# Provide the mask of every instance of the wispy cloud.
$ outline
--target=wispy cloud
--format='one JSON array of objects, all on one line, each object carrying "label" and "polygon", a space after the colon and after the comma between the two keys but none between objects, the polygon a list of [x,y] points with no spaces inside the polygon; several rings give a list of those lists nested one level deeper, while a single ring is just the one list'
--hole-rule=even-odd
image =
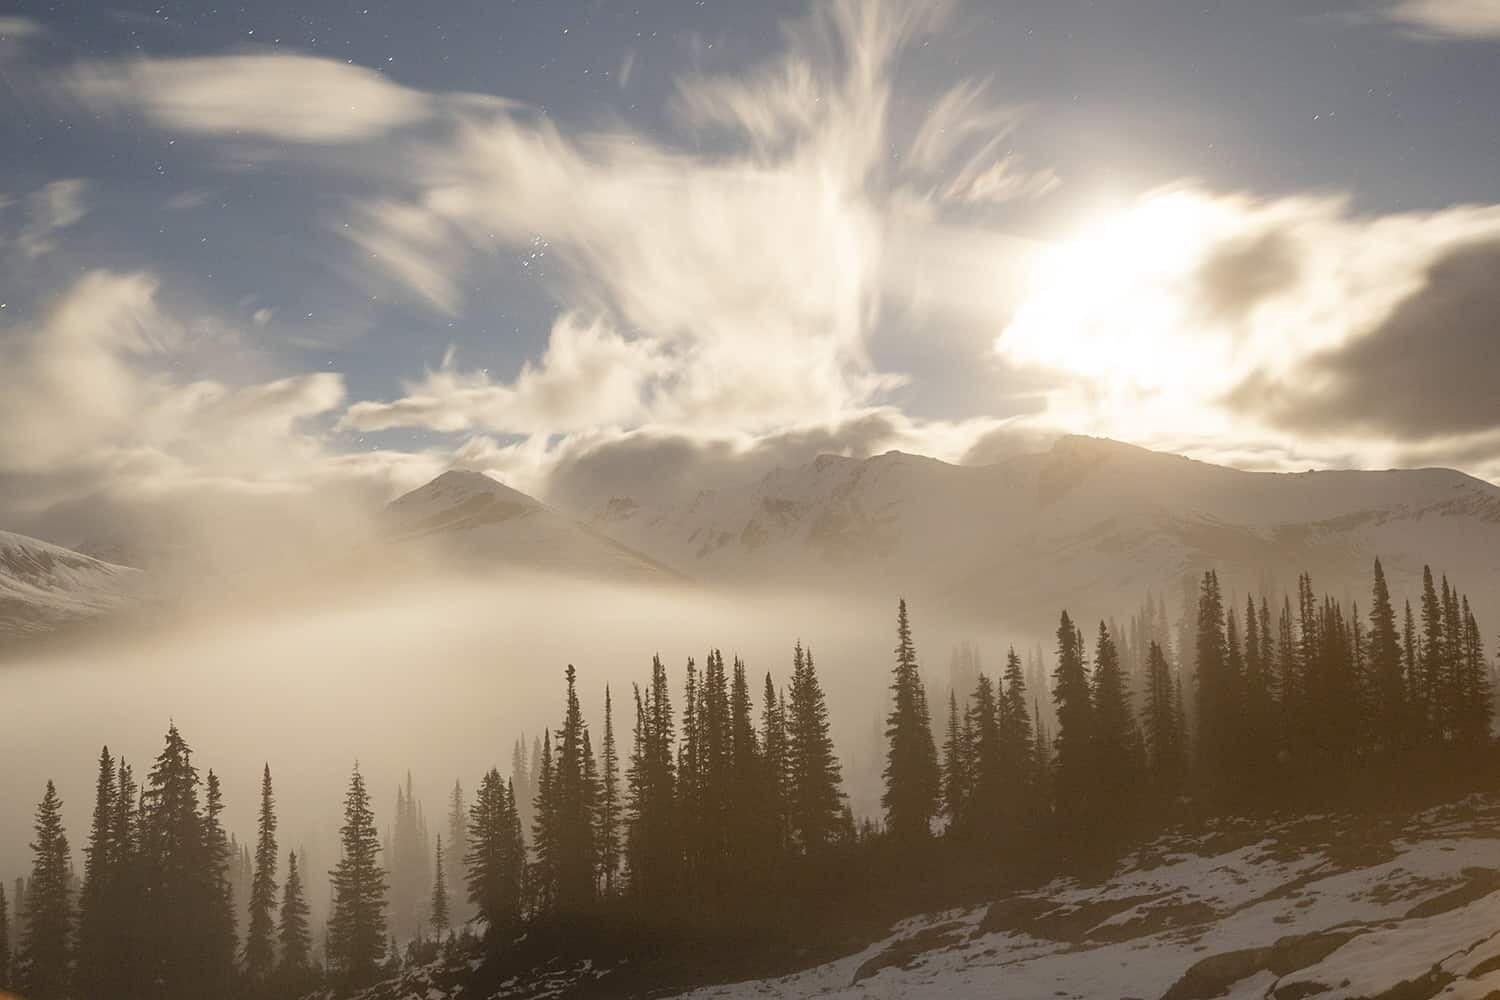
[{"label": "wispy cloud", "polygon": [[1389,23],[1396,25],[1416,36],[1441,40],[1478,39],[1500,40],[1500,0],[1400,0],[1385,9],[1380,16]]}]

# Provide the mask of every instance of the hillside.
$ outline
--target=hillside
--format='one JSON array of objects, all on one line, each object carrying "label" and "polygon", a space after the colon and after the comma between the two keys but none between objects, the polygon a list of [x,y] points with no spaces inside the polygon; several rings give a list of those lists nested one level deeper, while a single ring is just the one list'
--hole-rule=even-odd
[{"label": "hillside", "polygon": [[129,601],[139,585],[140,574],[134,569],[109,563],[65,548],[21,535],[0,531],[0,640],[12,640],[101,615],[117,609]]}]

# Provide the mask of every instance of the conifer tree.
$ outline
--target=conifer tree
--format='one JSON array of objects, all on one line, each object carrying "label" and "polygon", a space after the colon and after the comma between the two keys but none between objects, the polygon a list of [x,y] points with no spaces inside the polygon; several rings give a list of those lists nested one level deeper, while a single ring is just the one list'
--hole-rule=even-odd
[{"label": "conifer tree", "polygon": [[551,731],[544,729],[540,757],[540,763],[532,812],[533,874],[530,887],[535,894],[537,909],[550,910],[556,898],[558,853],[557,834],[558,814]]},{"label": "conifer tree", "polygon": [[765,674],[761,723],[761,740],[765,754],[764,767],[770,819],[774,829],[774,841],[779,851],[784,851],[790,846],[789,793],[790,767],[788,725],[784,700],[776,690],[771,674]]},{"label": "conifer tree", "polygon": [[1080,822],[1087,810],[1093,770],[1093,711],[1089,677],[1084,659],[1082,636],[1067,613],[1063,610],[1057,632],[1058,660],[1054,674],[1053,697],[1056,708],[1057,732],[1053,740],[1052,752],[1055,757],[1054,793],[1057,813],[1066,826]]},{"label": "conifer tree", "polygon": [[887,828],[897,843],[911,845],[925,841],[930,835],[930,825],[939,803],[941,779],[930,716],[912,637],[906,603],[903,598],[898,606],[896,661],[891,682],[892,705],[886,725],[887,757],[884,771],[885,789],[882,798]]},{"label": "conifer tree", "polygon": [[962,824],[966,794],[969,784],[968,752],[955,690],[950,687],[949,714],[945,737],[942,748],[942,769],[943,789],[942,812],[947,818],[949,831],[956,833]]},{"label": "conifer tree", "polygon": [[966,742],[969,748],[970,796],[968,821],[976,834],[989,842],[1000,835],[1004,812],[1004,751],[1001,738],[998,701],[993,683],[987,674],[979,672],[966,717]]},{"label": "conifer tree", "polygon": [[20,983],[27,1000],[63,1000],[69,993],[73,916],[69,889],[70,869],[69,846],[61,815],[62,805],[53,782],[49,780],[36,812],[35,839],[30,845],[33,855],[33,863],[25,897],[25,927],[22,946]]},{"label": "conifer tree", "polygon": [[1398,639],[1395,614],[1381,562],[1377,557],[1374,563],[1368,651],[1372,686],[1372,728],[1375,743],[1389,753],[1402,745],[1407,715],[1401,648]]},{"label": "conifer tree", "polygon": [[469,812],[468,853],[465,858],[468,898],[487,927],[492,941],[498,942],[519,923],[521,917],[525,847],[521,841],[520,822],[513,785],[503,784],[498,770],[492,768],[482,779]]},{"label": "conifer tree", "polygon": [[1106,804],[1110,813],[1117,816],[1126,814],[1137,799],[1138,767],[1141,757],[1140,738],[1114,639],[1102,620],[1099,626],[1093,676],[1093,724],[1096,784],[1093,793],[1096,802]]},{"label": "conifer tree", "polygon": [[258,824],[258,833],[249,903],[249,916],[244,954],[245,975],[253,985],[268,980],[275,970],[274,935],[274,913],[277,901],[276,867],[278,862],[277,825],[273,787],[269,767],[266,763],[263,768]]},{"label": "conifer tree", "polygon": [[234,902],[229,874],[230,852],[229,842],[220,818],[224,807],[221,784],[216,774],[211,769],[206,776],[203,825],[203,877],[206,882],[205,957],[206,961],[205,976],[210,989],[219,995],[227,995],[234,973],[237,941]]},{"label": "conifer tree", "polygon": [[10,919],[10,910],[3,883],[0,883],[0,990],[10,991],[14,986],[12,972],[12,953]]},{"label": "conifer tree", "polygon": [[677,833],[676,770],[674,766],[674,722],[665,667],[658,656],[653,658],[651,683],[644,697],[638,687],[635,692],[636,714],[634,745],[628,778],[629,788],[628,860],[630,889],[643,909],[658,913],[671,903],[680,868]]},{"label": "conifer tree", "polygon": [[77,959],[74,974],[74,987],[85,995],[102,995],[118,988],[114,981],[120,970],[115,963],[119,956],[116,947],[119,935],[116,887],[120,878],[119,861],[114,846],[118,791],[116,764],[105,746],[99,756],[95,803],[89,837],[83,851],[85,858],[83,885],[79,894]]},{"label": "conifer tree", "polygon": [[1423,735],[1428,741],[1436,742],[1442,739],[1442,718],[1440,705],[1445,658],[1443,607],[1439,600],[1430,567],[1424,564],[1421,603],[1422,642],[1421,687],[1419,717]]},{"label": "conifer tree", "polygon": [[1161,795],[1171,797],[1180,792],[1184,751],[1176,703],[1176,689],[1167,661],[1159,644],[1152,640],[1148,653],[1148,681],[1145,713],[1148,760],[1153,784]]},{"label": "conifer tree", "polygon": [[[445,875],[450,886],[463,884],[463,866],[467,851],[466,839],[468,816],[463,790],[459,781],[455,780],[450,796],[447,827],[448,837],[445,859],[448,867]],[[454,923],[462,924],[469,914],[464,901],[462,897],[450,901]],[[512,771],[516,769],[517,760],[513,751]],[[514,749],[518,752],[522,744],[518,739]]]},{"label": "conifer tree", "polygon": [[1198,752],[1204,778],[1214,791],[1232,786],[1231,776],[1239,762],[1236,756],[1238,749],[1237,731],[1239,719],[1236,695],[1237,680],[1232,657],[1238,657],[1237,644],[1229,642],[1222,597],[1216,572],[1206,570],[1202,579],[1197,612],[1196,639],[1199,731]]},{"label": "conifer tree", "polygon": [[794,649],[792,681],[786,715],[787,799],[789,829],[793,841],[802,853],[816,853],[829,843],[838,818],[842,796],[840,789],[842,773],[832,740],[826,701],[810,650],[804,650],[799,642]]},{"label": "conifer tree", "polygon": [[597,828],[597,853],[602,874],[602,888],[607,897],[615,894],[620,866],[620,821],[619,772],[618,753],[612,719],[612,701],[610,688],[606,684],[605,697]]},{"label": "conifer tree", "polygon": [[439,834],[436,839],[434,866],[434,882],[432,890],[429,919],[430,925],[435,935],[440,938],[450,927],[448,888],[442,838]]},{"label": "conifer tree", "polygon": [[288,851],[286,880],[283,886],[278,935],[280,954],[278,970],[281,978],[291,984],[300,985],[310,970],[311,937],[308,923],[309,909],[305,901],[296,851]]},{"label": "conifer tree", "polygon": [[333,905],[328,924],[327,954],[329,965],[348,985],[362,986],[375,979],[386,948],[386,875],[379,863],[379,838],[364,781],[356,764],[345,799],[345,818],[340,832],[341,856],[337,866],[330,871]]},{"label": "conifer tree", "polygon": [[1031,779],[1031,765],[1035,751],[1033,744],[1035,736],[1026,703],[1026,682],[1020,657],[1012,646],[1008,651],[998,707],[998,727],[1000,743],[1000,790],[1003,822],[1016,829],[1024,824],[1037,811],[1033,799],[1037,793]]}]

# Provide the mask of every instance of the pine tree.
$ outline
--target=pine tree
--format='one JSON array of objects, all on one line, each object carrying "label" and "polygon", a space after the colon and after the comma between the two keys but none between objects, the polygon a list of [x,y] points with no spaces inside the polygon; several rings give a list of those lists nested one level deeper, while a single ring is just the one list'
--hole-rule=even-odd
[{"label": "pine tree", "polygon": [[1205,780],[1214,791],[1234,786],[1232,776],[1239,765],[1237,683],[1234,658],[1238,656],[1237,643],[1231,643],[1227,634],[1224,606],[1216,573],[1207,570],[1203,575],[1198,605],[1196,635],[1199,733],[1198,753]]},{"label": "pine tree", "polygon": [[819,680],[811,651],[804,651],[799,641],[794,649],[792,682],[786,716],[786,788],[789,830],[794,842],[802,853],[816,853],[829,843],[840,812],[842,796],[840,789],[842,773],[831,736],[826,699]]},{"label": "pine tree", "polygon": [[1117,817],[1127,814],[1136,801],[1141,755],[1140,736],[1130,703],[1131,694],[1126,687],[1115,642],[1105,623],[1101,620],[1097,638],[1093,679],[1093,702],[1095,774],[1094,800],[1105,805],[1110,814]]},{"label": "pine tree", "polygon": [[791,844],[789,806],[790,758],[787,713],[784,700],[777,692],[770,672],[765,675],[761,723],[761,741],[765,754],[764,766],[769,817],[774,830],[774,841],[778,850],[785,852]]},{"label": "pine tree", "polygon": [[441,834],[436,839],[434,869],[434,881],[431,899],[429,922],[435,935],[441,937],[448,929],[450,925],[449,904],[446,869]]},{"label": "pine tree", "polygon": [[612,700],[610,688],[606,684],[605,695],[598,816],[597,821],[597,854],[602,875],[602,888],[607,897],[614,895],[621,862],[620,843],[619,761],[612,719]]},{"label": "pine tree", "polygon": [[948,830],[957,833],[963,821],[965,801],[969,784],[969,765],[967,747],[956,694],[950,687],[949,715],[942,751],[943,755],[942,766],[943,794],[942,811],[948,820]]},{"label": "pine tree", "polygon": [[211,989],[219,995],[227,995],[234,973],[237,941],[234,903],[231,883],[229,879],[230,846],[220,818],[224,807],[220,780],[211,769],[205,780],[204,836],[203,853],[207,901],[205,975]]},{"label": "pine tree", "polygon": [[658,656],[653,658],[651,683],[644,696],[638,687],[635,692],[636,720],[633,751],[629,771],[628,871],[630,890],[643,910],[657,915],[671,905],[680,873],[681,857],[678,852],[676,778],[673,755],[674,741],[674,722],[665,667]]},{"label": "pine tree", "polygon": [[1148,759],[1152,781],[1160,795],[1174,797],[1181,789],[1184,752],[1184,745],[1176,703],[1176,687],[1161,646],[1152,640],[1148,653],[1148,682],[1145,712]]},{"label": "pine tree", "polygon": [[271,774],[267,763],[263,769],[258,824],[258,834],[249,904],[249,917],[244,955],[245,975],[252,984],[268,980],[275,968],[273,937],[277,890],[276,875],[278,848],[276,837],[277,822]]},{"label": "pine tree", "polygon": [[[468,815],[462,786],[456,779],[450,795],[447,827],[448,837],[445,855],[448,869],[445,875],[449,885],[463,885],[463,864],[468,850],[466,840]],[[463,898],[451,900],[453,922],[462,924],[469,914]],[[513,772],[518,762],[517,758],[522,744],[517,739],[513,753]]]},{"label": "pine tree", "polygon": [[43,797],[37,808],[34,830],[36,838],[30,845],[34,857],[25,899],[26,924],[23,937],[20,981],[25,995],[31,1000],[61,1000],[69,994],[69,965],[72,941],[73,917],[69,891],[70,869],[69,846],[61,815],[62,805],[53,782],[49,780]]},{"label": "pine tree", "polygon": [[327,956],[330,967],[349,985],[359,986],[374,981],[386,948],[386,874],[379,865],[379,838],[364,781],[356,764],[345,799],[345,820],[340,832],[341,856],[338,865],[330,871],[333,905],[328,924]]},{"label": "pine tree", "polygon": [[1372,723],[1374,743],[1387,751],[1393,751],[1402,745],[1407,712],[1401,650],[1396,629],[1396,618],[1381,562],[1378,558],[1374,561],[1372,598],[1368,647],[1373,702]]},{"label": "pine tree", "polygon": [[898,605],[898,642],[890,689],[893,701],[886,728],[887,756],[884,772],[885,788],[882,798],[887,828],[898,843],[910,845],[925,841],[930,835],[930,825],[939,803],[941,779],[929,712],[913,643],[906,603],[903,598]]},{"label": "pine tree", "polygon": [[1428,741],[1436,742],[1443,738],[1440,702],[1445,659],[1444,626],[1443,609],[1436,591],[1430,567],[1424,564],[1421,603],[1422,642],[1421,687],[1419,716],[1422,734]]},{"label": "pine tree", "polygon": [[8,991],[14,987],[12,972],[12,957],[10,919],[10,911],[3,883],[0,883],[0,990]]},{"label": "pine tree", "polygon": [[100,752],[95,802],[89,838],[83,852],[85,857],[84,878],[79,896],[77,960],[74,975],[74,987],[85,995],[103,995],[117,988],[114,979],[119,974],[117,944],[119,935],[116,887],[120,877],[119,861],[114,843],[118,792],[116,764],[105,746]]},{"label": "pine tree", "polygon": [[492,941],[499,941],[519,923],[521,917],[525,848],[521,840],[520,821],[513,784],[503,784],[498,770],[492,768],[482,779],[470,809],[467,841],[469,848],[465,860],[468,898],[487,927]]},{"label": "pine tree", "polygon": [[1033,800],[1037,792],[1032,783],[1031,766],[1035,751],[1033,744],[1035,736],[1026,703],[1026,682],[1020,658],[1012,646],[1008,651],[998,707],[998,725],[1000,744],[1000,793],[1002,805],[1002,820],[1007,826],[1018,828],[1026,824],[1037,809]]},{"label": "pine tree", "polygon": [[311,938],[308,923],[309,909],[305,901],[296,851],[288,851],[286,880],[282,888],[278,942],[280,951],[279,974],[284,981],[299,985],[310,970]]},{"label": "pine tree", "polygon": [[1052,749],[1055,759],[1054,792],[1057,812],[1065,825],[1073,825],[1081,821],[1088,809],[1093,767],[1093,711],[1089,677],[1084,659],[1082,635],[1064,610],[1057,630],[1058,662],[1054,672],[1053,696],[1058,726]]}]

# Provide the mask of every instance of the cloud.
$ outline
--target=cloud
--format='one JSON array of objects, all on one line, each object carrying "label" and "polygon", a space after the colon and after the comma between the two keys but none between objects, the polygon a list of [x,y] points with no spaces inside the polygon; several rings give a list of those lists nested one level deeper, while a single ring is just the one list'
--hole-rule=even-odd
[{"label": "cloud", "polygon": [[1266,415],[1274,424],[1302,433],[1353,432],[1388,436],[1405,442],[1488,433],[1500,425],[1500,396],[1494,380],[1500,369],[1500,341],[1494,319],[1500,312],[1500,237],[1496,240],[1459,246],[1443,252],[1428,266],[1420,288],[1402,301],[1383,321],[1342,348],[1317,354],[1300,364],[1296,378],[1274,382],[1258,376],[1250,377],[1231,397],[1235,405]]},{"label": "cloud", "polygon": [[574,314],[565,314],[554,324],[546,353],[537,364],[526,363],[511,384],[496,383],[486,372],[459,372],[454,366],[451,352],[438,372],[429,371],[422,380],[405,384],[406,397],[390,403],[362,402],[350,406],[343,418],[343,425],[368,432],[406,426],[453,432],[475,430],[506,434],[561,434],[597,427],[640,423],[648,413],[647,388],[669,372],[667,362],[654,341],[628,340],[597,319],[590,322]]},{"label": "cloud", "polygon": [[86,182],[77,178],[52,181],[30,195],[27,201],[27,219],[16,240],[17,246],[27,258],[35,259],[54,249],[54,236],[60,231],[78,223],[88,213],[83,198]]},{"label": "cloud", "polygon": [[995,342],[996,353],[1008,364],[1049,373],[1058,380],[1038,421],[1219,459],[1250,442],[1263,463],[1279,453],[1288,464],[1388,464],[1431,435],[1471,433],[1496,422],[1481,374],[1495,363],[1485,319],[1497,303],[1486,282],[1500,260],[1500,206],[1459,206],[1438,212],[1360,216],[1340,197],[1258,199],[1181,185],[1151,193],[1113,217],[1065,239],[1041,256],[1012,319]]},{"label": "cloud", "polygon": [[428,95],[393,83],[376,71],[333,60],[295,54],[251,54],[89,63],[74,69],[61,83],[62,90],[96,109],[111,109],[141,113],[159,127],[214,135],[267,139],[293,143],[344,143],[377,137],[430,118],[436,105]]},{"label": "cloud", "polygon": [[38,22],[30,18],[15,16],[2,16],[0,20],[0,41],[34,38],[45,34],[46,29]]},{"label": "cloud", "polygon": [[1400,0],[1382,12],[1383,19],[1402,28],[1414,36],[1437,40],[1500,39],[1500,4],[1493,0]]}]

